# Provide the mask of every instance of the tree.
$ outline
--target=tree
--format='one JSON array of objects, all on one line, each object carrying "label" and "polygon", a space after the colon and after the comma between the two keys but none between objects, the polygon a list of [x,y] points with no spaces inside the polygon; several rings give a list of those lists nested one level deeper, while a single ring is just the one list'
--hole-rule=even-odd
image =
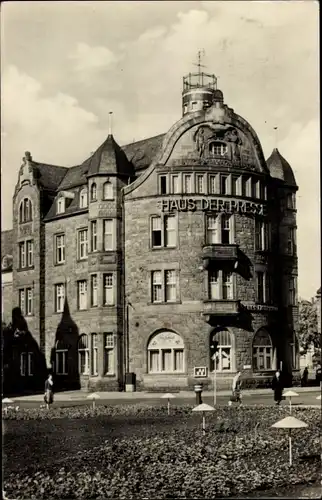
[{"label": "tree", "polygon": [[305,355],[310,345],[313,345],[316,351],[321,350],[321,334],[318,333],[318,328],[317,309],[316,302],[311,302],[306,300],[300,299],[299,302],[299,345],[301,353]]}]

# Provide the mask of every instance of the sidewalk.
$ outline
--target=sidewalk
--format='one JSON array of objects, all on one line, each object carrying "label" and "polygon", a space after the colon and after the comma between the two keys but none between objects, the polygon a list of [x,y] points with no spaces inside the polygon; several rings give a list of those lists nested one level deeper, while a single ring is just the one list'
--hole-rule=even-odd
[{"label": "sidewalk", "polygon": [[[123,400],[134,401],[140,399],[159,399],[164,393],[142,392],[97,392],[97,394],[101,400]],[[80,391],[68,391],[55,393],[55,402],[81,401],[88,400],[91,393]],[[38,394],[36,395],[19,396],[11,398],[14,401],[28,401],[43,402],[43,394]],[[264,395],[272,394],[272,389],[269,388],[265,389],[261,389],[245,390],[242,392],[243,396]],[[285,390],[292,390],[300,394],[303,393],[316,392],[318,396],[322,390],[318,387],[301,387],[289,388]],[[195,393],[192,391],[182,391],[173,393],[176,398],[183,399],[195,398]],[[217,396],[231,396],[231,390],[224,390],[222,391],[217,391]],[[205,391],[202,393],[204,397],[213,397],[213,391]]]}]

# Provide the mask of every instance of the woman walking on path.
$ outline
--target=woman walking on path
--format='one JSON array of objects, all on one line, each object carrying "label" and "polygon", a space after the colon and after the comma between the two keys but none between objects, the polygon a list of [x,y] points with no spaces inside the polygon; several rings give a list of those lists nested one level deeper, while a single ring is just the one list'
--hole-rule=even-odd
[{"label": "woman walking on path", "polygon": [[278,370],[277,371],[274,376],[272,382],[272,388],[274,392],[274,400],[277,405],[279,405],[282,400],[283,389],[284,389],[282,381],[281,372],[282,371]]},{"label": "woman walking on path", "polygon": [[45,383],[45,393],[44,398],[46,405],[47,409],[49,409],[50,404],[54,403],[53,402],[53,381],[52,376],[53,375],[49,374],[47,379]]}]

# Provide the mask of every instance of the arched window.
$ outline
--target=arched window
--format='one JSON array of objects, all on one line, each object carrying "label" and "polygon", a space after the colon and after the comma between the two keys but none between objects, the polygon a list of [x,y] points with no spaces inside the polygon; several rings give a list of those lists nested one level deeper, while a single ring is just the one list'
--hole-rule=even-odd
[{"label": "arched window", "polygon": [[87,188],[85,188],[80,191],[80,208],[86,208],[88,205],[88,199]]},{"label": "arched window", "polygon": [[98,352],[97,335],[98,334],[94,333],[92,335],[92,361],[92,374],[94,375],[98,375]]},{"label": "arched window", "polygon": [[[227,329],[223,329],[218,331],[214,331],[210,337],[210,346],[214,341],[218,342],[216,358],[216,370],[220,372],[229,372],[233,370],[232,361],[233,350],[231,334]],[[211,359],[210,366],[212,372],[214,369],[214,360]]]},{"label": "arched window", "polygon": [[211,142],[209,145],[209,152],[211,156],[225,156],[227,152],[228,149],[226,144],[221,142]]},{"label": "arched window", "polygon": [[55,366],[55,371],[56,375],[67,375],[68,373],[68,353],[69,347],[67,344],[60,340],[59,339],[56,343],[56,347]]},{"label": "arched window", "polygon": [[28,198],[24,198],[21,202],[19,208],[19,222],[22,223],[28,222],[32,221],[32,204],[30,199]]},{"label": "arched window", "polygon": [[162,331],[152,336],[149,342],[147,350],[148,352],[148,373],[184,373],[184,343],[181,337],[177,333],[170,331]]},{"label": "arched window", "polygon": [[103,198],[104,200],[113,199],[113,186],[111,182],[108,181],[104,183],[103,188]]},{"label": "arched window", "polygon": [[258,330],[253,339],[253,370],[256,371],[267,370],[273,370],[276,363],[274,357],[274,352],[272,343],[271,338],[269,334],[266,329],[262,328]]},{"label": "arched window", "polygon": [[88,341],[88,337],[86,334],[82,334],[79,339],[78,344],[78,349],[79,369],[79,373],[83,375],[85,375],[89,374],[89,354]]},{"label": "arched window", "polygon": [[91,201],[96,201],[97,199],[97,188],[96,183],[92,183],[90,191],[90,197]]}]

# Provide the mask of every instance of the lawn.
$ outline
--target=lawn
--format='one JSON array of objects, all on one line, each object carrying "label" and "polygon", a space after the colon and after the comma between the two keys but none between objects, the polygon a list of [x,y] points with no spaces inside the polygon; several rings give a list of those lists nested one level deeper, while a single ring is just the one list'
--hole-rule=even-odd
[{"label": "lawn", "polygon": [[138,405],[99,407],[94,411],[84,407],[56,409],[51,411],[33,409],[10,413],[3,421],[4,441],[4,489],[9,498],[22,499],[84,499],[125,498],[145,499],[226,497],[250,493],[261,490],[317,481],[320,477],[321,468],[320,425],[321,417],[319,409],[293,409],[293,415],[309,424],[307,429],[294,431],[293,466],[288,466],[288,439],[285,430],[269,429],[272,424],[288,414],[288,408],[246,407],[220,407],[214,412],[206,416],[207,429],[204,437],[201,431],[201,415],[191,413],[192,406],[172,407],[170,417],[165,409]]}]

